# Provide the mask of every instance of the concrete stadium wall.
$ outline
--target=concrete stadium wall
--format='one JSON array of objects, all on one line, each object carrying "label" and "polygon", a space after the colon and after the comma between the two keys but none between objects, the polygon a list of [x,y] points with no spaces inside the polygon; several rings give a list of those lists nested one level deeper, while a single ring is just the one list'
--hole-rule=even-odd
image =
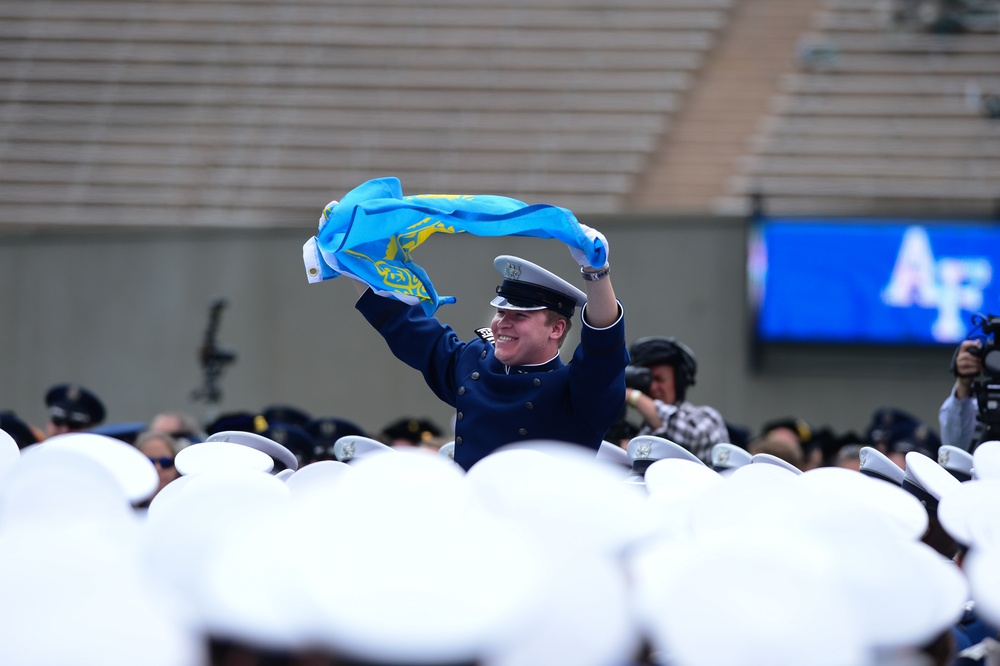
[{"label": "concrete stadium wall", "polygon": [[[3,286],[0,333],[0,409],[11,409],[38,426],[45,422],[44,391],[52,384],[71,380],[97,391],[108,407],[108,421],[141,421],[164,409],[183,409],[207,419],[215,412],[258,410],[275,403],[294,404],[314,414],[346,417],[373,431],[400,415],[427,416],[448,427],[452,413],[427,390],[419,374],[397,362],[353,307],[356,293],[346,279],[309,286],[301,262],[301,245],[315,230],[307,226],[288,230],[54,232],[0,235],[0,282]],[[918,415],[937,429],[937,409],[950,388],[949,349],[871,349],[820,347],[768,349],[755,355],[747,342],[744,297],[744,222],[736,218],[668,219],[648,217],[582,220],[604,231],[610,240],[614,285],[626,309],[628,340],[647,335],[676,335],[692,346],[699,359],[698,381],[688,397],[718,407],[728,421],[756,430],[763,421],[791,414],[817,425],[862,431],[876,407],[894,405]],[[510,253],[534,260],[572,279],[576,267],[562,243],[540,239],[435,236],[415,252],[441,294],[457,296],[458,304],[443,306],[437,314],[467,338],[493,314],[488,304],[499,278],[492,267],[494,255]],[[212,408],[189,397],[203,381],[198,356],[212,300],[226,298],[218,341],[239,355],[222,376],[223,401]],[[574,334],[563,354],[567,359],[577,339]]]}]

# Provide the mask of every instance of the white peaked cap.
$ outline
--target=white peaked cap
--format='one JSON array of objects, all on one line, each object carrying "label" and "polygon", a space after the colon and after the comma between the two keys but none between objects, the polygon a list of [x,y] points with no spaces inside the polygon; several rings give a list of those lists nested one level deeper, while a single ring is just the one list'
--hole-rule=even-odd
[{"label": "white peaked cap", "polygon": [[[142,552],[143,561],[153,578],[171,598],[176,606],[187,613],[197,609],[206,557],[218,539],[241,522],[253,523],[271,511],[276,510],[289,500],[292,493],[284,482],[265,472],[236,469],[181,477],[164,488],[178,487],[168,494],[159,493],[150,504],[143,531]],[[279,571],[260,571],[260,576],[281,575]]]},{"label": "white peaked cap", "polygon": [[273,470],[274,460],[267,454],[261,451],[235,442],[221,441],[207,441],[190,445],[177,453],[175,460],[175,466],[180,474],[185,475],[239,471],[249,471],[269,473]]},{"label": "white peaked cap", "polygon": [[399,452],[395,449],[375,439],[358,435],[347,435],[337,439],[334,444],[334,455],[338,461],[353,464],[374,455]]},{"label": "white peaked cap", "polygon": [[36,450],[47,449],[60,449],[76,451],[88,456],[100,463],[114,476],[128,499],[135,504],[141,503],[153,496],[159,485],[159,478],[155,467],[151,461],[134,446],[108,436],[90,433],[67,433],[47,439],[26,455],[32,455]]},{"label": "white peaked cap", "polygon": [[597,461],[592,451],[576,445],[539,440],[502,448],[472,465],[466,476],[476,494],[490,512],[519,521],[547,541],[552,541],[552,547],[601,552],[617,552],[654,531],[654,524],[644,510],[646,490],[623,483],[621,473],[613,467]]},{"label": "white peaked cap", "polygon": [[760,453],[752,455],[752,464],[767,464],[779,467],[793,474],[798,475],[802,474],[801,470],[792,464],[774,455],[765,453]]},{"label": "white peaked cap", "polygon": [[343,475],[352,473],[354,469],[345,463],[334,460],[321,460],[302,466],[288,478],[284,480],[293,493],[308,492],[314,489],[324,490],[339,482]]},{"label": "white peaked cap", "polygon": [[979,479],[1000,479],[1000,441],[993,440],[983,442],[977,446],[973,452],[974,470],[975,477]]},{"label": "white peaked cap", "polygon": [[211,434],[205,442],[230,442],[263,452],[276,461],[281,463],[286,468],[293,470],[298,469],[298,461],[294,454],[288,448],[274,440],[259,434],[242,431],[222,431]]},{"label": "white peaked cap", "polygon": [[966,547],[981,547],[1000,542],[1000,518],[1000,479],[984,479],[964,482],[954,491],[942,498],[937,509],[937,517],[945,531],[954,539]]},{"label": "white peaked cap", "polygon": [[20,457],[20,450],[15,440],[4,430],[0,429],[0,478]]},{"label": "white peaked cap", "polygon": [[[392,456],[374,456],[352,466],[352,472],[320,494],[293,495],[291,503],[269,520],[282,529],[282,539],[273,539],[273,530],[245,526],[229,531],[210,557],[205,579],[206,617],[211,633],[277,647],[310,646],[337,656],[375,662],[429,664],[479,660],[508,642],[511,636],[538,621],[536,597],[548,570],[546,555],[522,529],[485,513],[472,498],[461,470],[448,460],[418,452],[401,451]],[[257,581],[261,567],[283,571],[284,581]],[[235,567],[228,563],[236,556],[244,559]],[[331,521],[331,506],[340,509]]]},{"label": "white peaked cap", "polygon": [[147,573],[139,570],[133,551],[108,542],[105,535],[91,531],[53,532],[45,525],[30,529],[0,531],[0,583],[5,601],[0,606],[0,624],[3,628],[3,662],[23,666],[53,666],[60,663],[81,666],[189,666],[206,662],[201,636],[169,611],[169,607],[150,585]]}]

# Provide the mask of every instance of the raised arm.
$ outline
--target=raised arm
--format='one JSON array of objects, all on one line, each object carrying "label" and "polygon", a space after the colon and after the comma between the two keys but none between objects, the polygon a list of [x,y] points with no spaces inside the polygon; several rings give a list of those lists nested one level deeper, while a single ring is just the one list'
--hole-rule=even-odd
[{"label": "raised arm", "polygon": [[[620,310],[610,277],[610,264],[599,270],[588,267],[582,269],[585,279],[585,289],[588,299],[584,312],[587,324],[595,328],[605,328],[615,323],[620,316]],[[586,278],[590,276],[595,277],[604,273],[604,277],[595,280]]]},{"label": "raised arm", "polygon": [[[606,263],[603,267],[593,267],[584,253],[576,248],[570,246],[570,251],[573,257],[581,267],[581,273],[585,283],[585,289],[588,299],[584,313],[586,323],[595,328],[607,328],[616,322],[620,316],[620,310],[612,284],[610,276],[610,264]],[[580,225],[589,239],[602,241],[609,258],[610,249],[606,239],[600,232],[585,225]]]}]

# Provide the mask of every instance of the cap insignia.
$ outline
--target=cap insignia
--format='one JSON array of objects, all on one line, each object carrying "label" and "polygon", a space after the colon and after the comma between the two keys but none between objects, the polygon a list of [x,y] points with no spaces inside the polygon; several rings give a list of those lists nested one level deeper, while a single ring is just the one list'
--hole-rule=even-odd
[{"label": "cap insignia", "polygon": [[944,465],[948,463],[949,457],[949,452],[946,450],[940,450],[938,460],[939,464]]},{"label": "cap insignia", "polygon": [[717,463],[724,464],[729,462],[730,456],[730,451],[723,449],[718,452],[717,458]]},{"label": "cap insignia", "polygon": [[355,442],[346,442],[342,448],[342,460],[349,460],[353,458],[355,450]]},{"label": "cap insignia", "polygon": [[652,450],[652,443],[641,443],[637,448],[636,455],[637,459],[647,459],[650,457]]},{"label": "cap insignia", "polygon": [[74,385],[67,388],[67,399],[71,402],[78,402],[81,396],[80,388]]},{"label": "cap insignia", "polygon": [[505,279],[518,280],[520,276],[520,266],[510,261],[506,261],[505,264],[504,275],[503,273]]}]

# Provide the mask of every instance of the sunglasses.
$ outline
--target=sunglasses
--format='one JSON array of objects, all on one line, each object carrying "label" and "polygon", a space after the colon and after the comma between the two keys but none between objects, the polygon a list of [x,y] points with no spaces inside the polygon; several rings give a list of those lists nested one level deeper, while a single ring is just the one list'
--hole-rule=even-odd
[{"label": "sunglasses", "polygon": [[160,457],[154,458],[150,457],[149,459],[153,464],[158,466],[164,469],[172,468],[174,465],[174,457]]}]

